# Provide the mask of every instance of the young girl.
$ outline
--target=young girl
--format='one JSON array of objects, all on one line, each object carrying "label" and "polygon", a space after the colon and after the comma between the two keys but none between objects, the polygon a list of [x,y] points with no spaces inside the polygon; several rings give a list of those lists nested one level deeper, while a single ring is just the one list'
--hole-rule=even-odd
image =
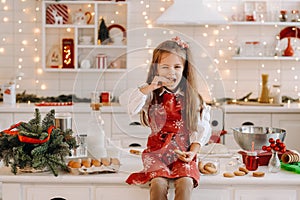
[{"label": "young girl", "polygon": [[126,181],[129,184],[141,184],[150,183],[150,200],[166,200],[168,191],[170,179],[174,181],[175,193],[175,200],[188,200],[191,196],[192,189],[198,185],[200,175],[196,161],[196,156],[201,146],[205,145],[209,139],[211,131],[209,122],[210,116],[209,114],[210,110],[205,104],[197,89],[196,71],[193,65],[189,45],[177,37],[162,43],[154,50],[151,64],[146,83],[132,92],[129,97],[128,106],[128,110],[131,115],[140,113],[142,123],[151,128],[151,133],[148,138],[147,147],[142,154],[142,158],[144,167],[143,171],[131,174]]}]

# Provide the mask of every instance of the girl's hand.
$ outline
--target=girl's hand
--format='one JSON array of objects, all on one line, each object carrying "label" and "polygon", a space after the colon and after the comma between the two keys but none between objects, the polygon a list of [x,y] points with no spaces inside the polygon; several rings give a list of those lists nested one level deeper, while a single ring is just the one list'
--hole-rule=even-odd
[{"label": "girl's hand", "polygon": [[151,84],[140,88],[140,90],[143,94],[147,94],[146,95],[155,90],[161,87],[166,86],[166,87],[171,86],[175,83],[176,80],[171,78],[167,78],[162,76],[155,76],[152,81]]},{"label": "girl's hand", "polygon": [[175,151],[175,152],[178,156],[179,159],[184,162],[191,162],[196,155],[196,153],[191,151],[186,151],[188,152],[181,151],[179,152]]},{"label": "girl's hand", "polygon": [[157,89],[164,86],[171,86],[173,85],[175,81],[172,79],[167,78],[162,76],[155,76],[151,84],[153,87],[153,88]]}]

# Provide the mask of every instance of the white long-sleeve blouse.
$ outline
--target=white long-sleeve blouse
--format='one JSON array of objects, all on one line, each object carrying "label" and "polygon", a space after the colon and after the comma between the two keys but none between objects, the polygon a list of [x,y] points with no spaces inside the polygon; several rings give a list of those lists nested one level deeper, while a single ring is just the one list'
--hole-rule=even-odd
[{"label": "white long-sleeve blouse", "polygon": [[[121,105],[126,107],[127,109],[128,114],[132,117],[139,114],[139,112],[147,106],[145,106],[147,99],[148,96],[142,93],[139,88],[131,88],[126,91],[122,94],[120,95],[119,100],[119,101]],[[198,116],[197,129],[198,130],[190,134],[190,142],[193,143],[198,143],[202,146],[204,146],[209,140],[212,132],[210,124],[210,106],[204,104],[202,115],[202,117],[200,117],[200,113]]]}]

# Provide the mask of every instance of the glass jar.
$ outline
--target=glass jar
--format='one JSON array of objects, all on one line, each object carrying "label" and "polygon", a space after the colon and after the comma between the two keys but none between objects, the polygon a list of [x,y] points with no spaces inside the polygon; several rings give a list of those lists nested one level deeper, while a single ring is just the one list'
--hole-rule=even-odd
[{"label": "glass jar", "polygon": [[299,10],[292,10],[291,13],[291,22],[299,22],[300,21],[299,16]]},{"label": "glass jar", "polygon": [[87,134],[80,134],[79,137],[79,142],[78,153],[77,151],[78,155],[79,156],[86,157],[88,156],[87,151],[88,153],[87,148]]},{"label": "glass jar", "polygon": [[257,156],[257,152],[253,151],[249,152],[247,152],[247,154],[245,158],[245,164],[247,169],[251,171],[253,171],[257,170],[259,162],[259,157]]},{"label": "glass jar", "polygon": [[272,103],[277,104],[281,104],[282,102],[281,92],[280,89],[280,85],[273,85],[271,89],[270,96],[272,100]]},{"label": "glass jar", "polygon": [[286,22],[288,19],[287,11],[285,10],[281,10],[280,13],[279,18],[280,22]]},{"label": "glass jar", "polygon": [[104,157],[107,155],[105,145],[105,141],[104,122],[101,115],[101,111],[99,110],[93,110],[92,109],[90,118],[88,122],[87,137],[86,143],[87,145],[88,154],[89,154],[93,157],[98,159]]}]

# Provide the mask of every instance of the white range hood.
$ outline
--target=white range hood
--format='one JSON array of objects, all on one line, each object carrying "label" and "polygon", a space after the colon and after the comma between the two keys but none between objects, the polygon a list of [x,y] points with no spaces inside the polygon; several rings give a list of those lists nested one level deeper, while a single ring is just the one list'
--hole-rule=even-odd
[{"label": "white range hood", "polygon": [[156,24],[177,25],[190,25],[219,24],[223,24],[227,23],[227,22],[223,16],[219,13],[217,11],[213,10],[205,5],[204,5],[202,0],[174,0],[174,3],[156,20]]}]

